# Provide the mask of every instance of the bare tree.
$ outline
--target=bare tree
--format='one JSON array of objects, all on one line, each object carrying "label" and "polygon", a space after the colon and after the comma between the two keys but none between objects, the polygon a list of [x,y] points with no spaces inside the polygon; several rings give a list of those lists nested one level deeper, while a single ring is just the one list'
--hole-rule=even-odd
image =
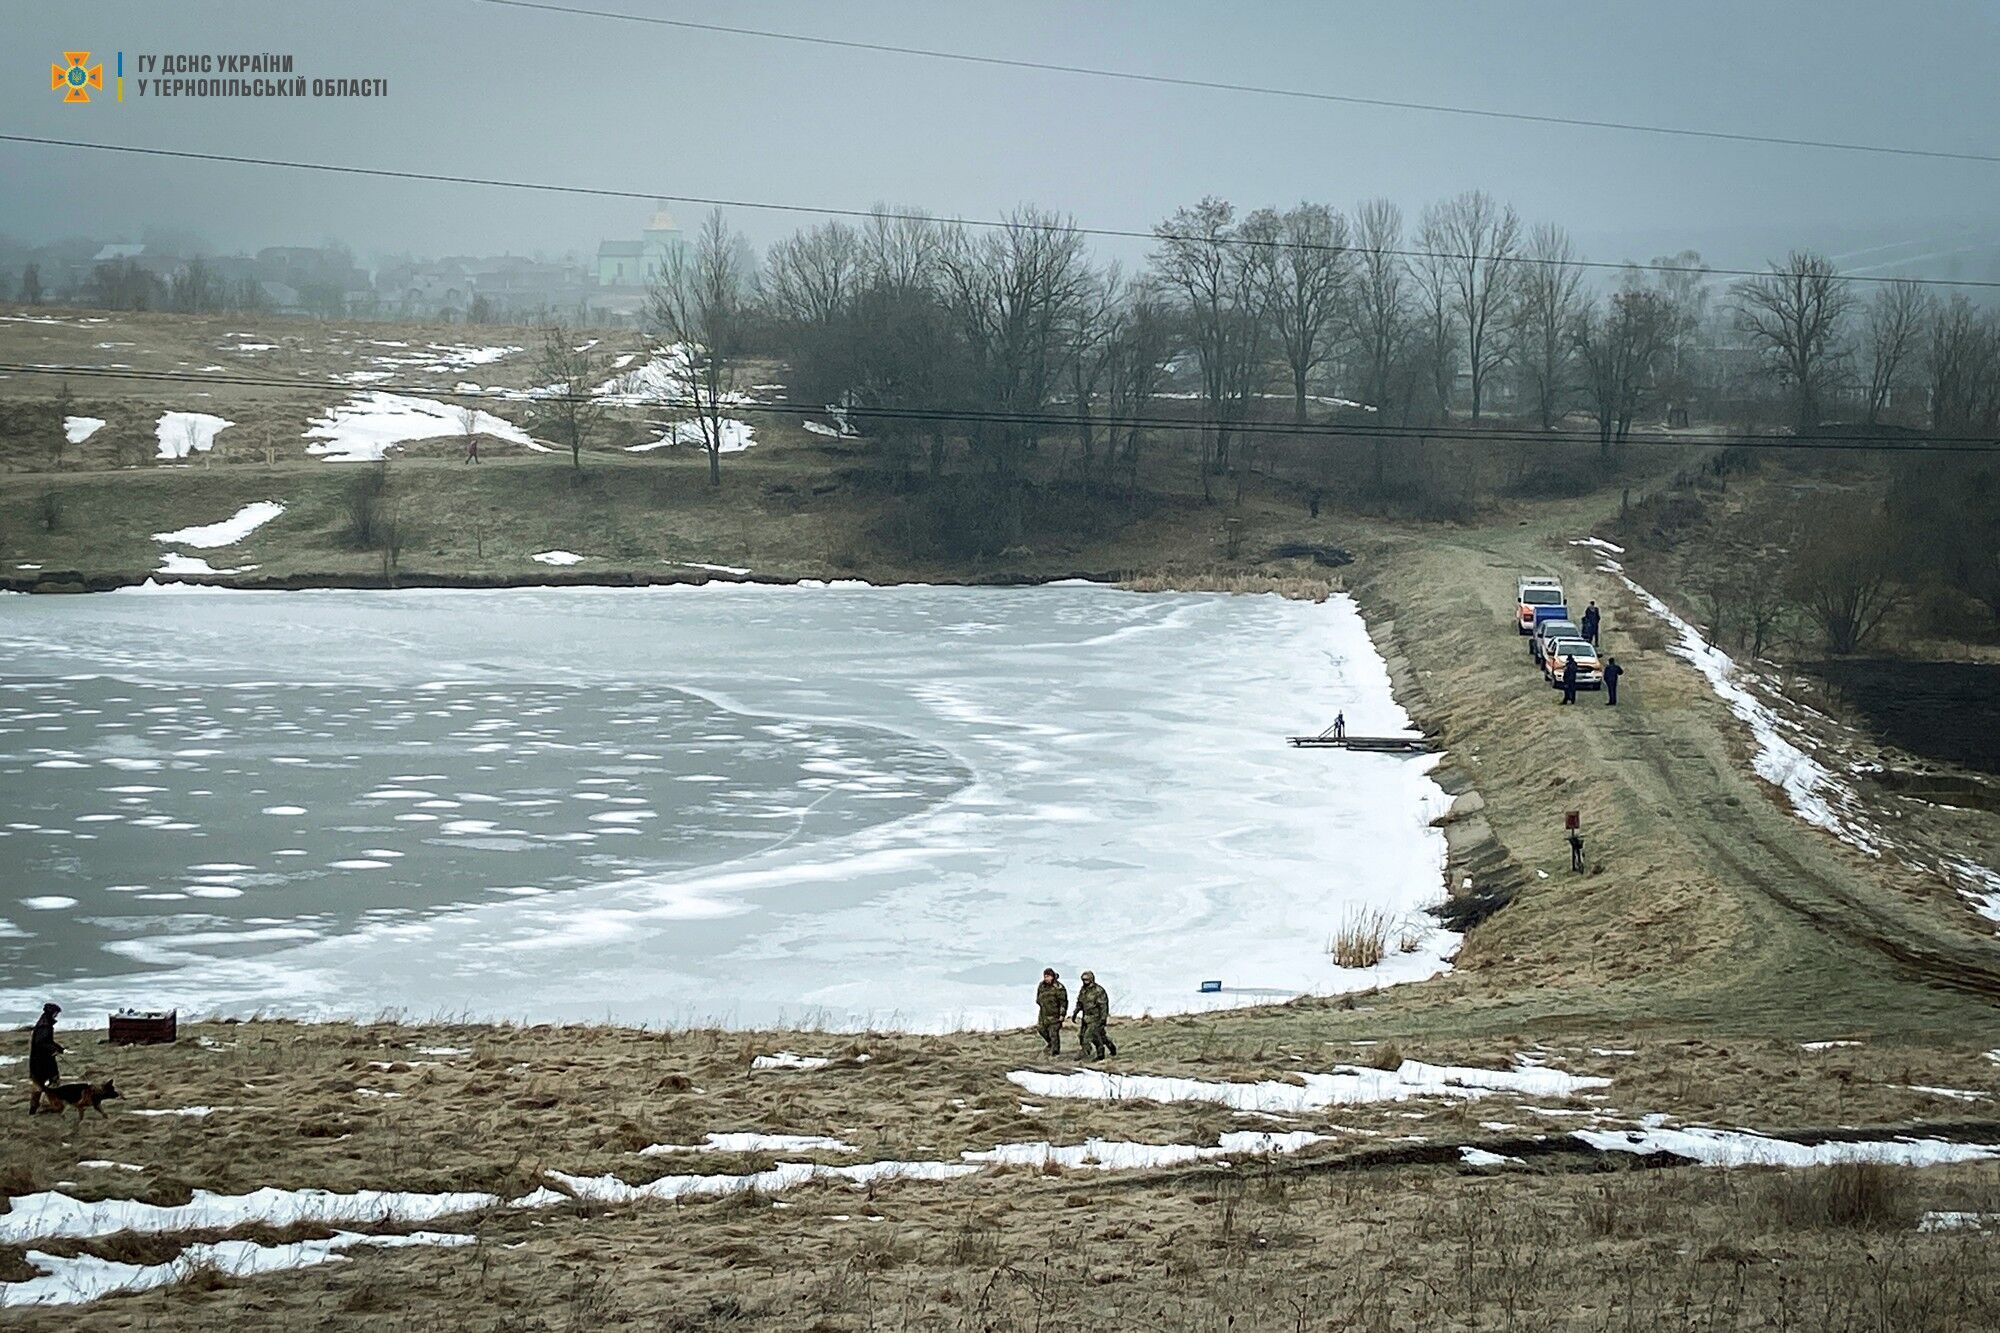
[{"label": "bare tree", "polygon": [[1455,265],[1445,248],[1449,243],[1436,209],[1426,209],[1417,237],[1417,251],[1409,266],[1413,289],[1414,327],[1408,350],[1421,365],[1422,375],[1433,397],[1432,409],[1439,419],[1449,418],[1457,374],[1459,341],[1455,299]]},{"label": "bare tree", "polygon": [[775,314],[802,324],[824,326],[833,322],[851,303],[864,270],[861,236],[845,222],[833,220],[782,239],[771,247],[765,265],[764,293]]},{"label": "bare tree", "polygon": [[1244,220],[1244,234],[1260,243],[1255,257],[1267,289],[1264,299],[1272,329],[1292,380],[1295,422],[1306,421],[1309,382],[1331,355],[1339,331],[1338,318],[1348,277],[1348,227],[1346,219],[1325,204],[1303,203],[1281,214],[1263,209]]},{"label": "bare tree", "polygon": [[1932,311],[1924,347],[1931,402],[1932,427],[1937,433],[1949,435],[1983,433],[2000,427],[2000,320],[1976,310],[1962,294],[1955,294],[1948,302]]},{"label": "bare tree", "polygon": [[1810,252],[1793,251],[1783,266],[1772,265],[1772,273],[1738,283],[1734,293],[1738,327],[1763,351],[1780,380],[1791,386],[1795,425],[1800,434],[1812,432],[1820,422],[1822,400],[1838,376],[1841,324],[1851,304],[1851,295],[1827,258]]},{"label": "bare tree", "polygon": [[1601,456],[1608,456],[1613,444],[1627,439],[1631,424],[1654,386],[1654,373],[1660,357],[1669,318],[1664,300],[1657,292],[1625,289],[1612,295],[1602,310],[1589,308],[1577,323],[1577,345],[1586,400],[1597,423]]},{"label": "bare tree", "polygon": [[1896,388],[1901,384],[1915,358],[1929,311],[1930,300],[1916,283],[1898,279],[1879,289],[1865,311],[1863,336],[1868,368],[1866,422],[1870,427],[1877,425]]},{"label": "bare tree", "polygon": [[1800,611],[1818,628],[1826,651],[1848,655],[1869,642],[1901,598],[1893,576],[1895,552],[1892,537],[1878,505],[1868,499],[1842,496],[1821,500],[1801,522],[1801,537],[1794,550],[1788,588]]},{"label": "bare tree", "polygon": [[921,209],[904,206],[893,208],[877,204],[863,224],[860,235],[861,263],[865,282],[877,287],[906,290],[932,287],[937,279],[936,267],[943,240],[943,230]]},{"label": "bare tree", "polygon": [[1360,368],[1361,401],[1386,413],[1387,397],[1393,370],[1410,336],[1408,276],[1403,256],[1402,216],[1396,205],[1384,198],[1365,201],[1356,211],[1352,247],[1353,279],[1349,289],[1346,322]]},{"label": "bare tree", "polygon": [[690,247],[673,252],[656,277],[649,296],[648,315],[657,331],[679,344],[688,368],[688,389],[708,460],[711,485],[720,485],[719,458],[727,439],[723,408],[737,397],[750,316],[751,284],[742,262],[742,239],[727,226],[719,209],[711,211]]},{"label": "bare tree", "polygon": [[1691,249],[1653,259],[1651,275],[1629,275],[1628,286],[1644,286],[1643,277],[1651,277],[1651,288],[1662,299],[1661,313],[1665,321],[1661,356],[1656,375],[1662,397],[1671,405],[1686,406],[1695,394],[1700,350],[1710,313],[1710,271],[1699,253]]},{"label": "bare tree", "polygon": [[[1113,445],[1125,472],[1126,505],[1136,502],[1141,452],[1145,435],[1143,421],[1165,376],[1165,366],[1173,347],[1173,313],[1163,304],[1134,287],[1111,336],[1108,351],[1108,399],[1110,416],[1125,421],[1122,445]],[[1110,431],[1116,442],[1117,426]]]},{"label": "bare tree", "polygon": [[66,379],[59,382],[59,389],[52,405],[53,432],[52,445],[53,464],[58,470],[63,466],[68,438],[67,420],[73,413],[74,398]]},{"label": "bare tree", "polygon": [[1070,405],[1075,419],[1080,458],[1081,487],[1087,497],[1093,489],[1099,432],[1095,403],[1113,367],[1113,355],[1122,327],[1127,301],[1127,283],[1119,266],[1114,263],[1105,269],[1087,273],[1079,288],[1079,296],[1068,313],[1065,331]]},{"label": "bare tree", "polygon": [[21,277],[19,289],[19,300],[21,304],[30,306],[39,305],[43,299],[44,291],[38,265],[31,263],[25,266]]},{"label": "bare tree", "polygon": [[1470,383],[1472,419],[1479,420],[1487,380],[1508,358],[1506,315],[1518,277],[1519,221],[1511,206],[1500,205],[1482,191],[1469,191],[1425,210],[1425,249],[1440,252],[1442,265],[1450,285],[1450,300],[1463,338]]},{"label": "bare tree", "polygon": [[1586,308],[1573,244],[1567,233],[1554,223],[1535,226],[1529,238],[1515,293],[1514,336],[1521,376],[1529,389],[1543,430],[1550,429],[1567,407],[1574,385],[1574,368],[1579,327]]},{"label": "bare tree", "polygon": [[938,260],[944,304],[958,327],[974,395],[991,408],[992,416],[971,423],[970,445],[990,465],[992,481],[999,493],[998,532],[1004,545],[1017,541],[1022,528],[1022,461],[1035,436],[1032,417],[1044,411],[1064,371],[1068,348],[1063,334],[1074,327],[1074,311],[1091,282],[1083,239],[1069,219],[1026,206],[1009,215],[1006,226],[972,239],[959,227],[948,232]]},{"label": "bare tree", "polygon": [[1202,469],[1206,496],[1209,476],[1227,469],[1234,435],[1246,416],[1250,397],[1261,385],[1267,287],[1261,280],[1254,246],[1241,246],[1232,204],[1210,196],[1194,206],[1183,208],[1154,228],[1158,244],[1151,257],[1151,271],[1159,287],[1175,295],[1202,373],[1202,398],[1209,445]]},{"label": "bare tree", "polygon": [[579,345],[577,331],[559,322],[545,326],[536,356],[536,369],[543,386],[531,410],[538,426],[571,450],[573,468],[581,471],[580,454],[583,442],[603,417],[603,403],[593,390],[609,371],[588,340]]}]

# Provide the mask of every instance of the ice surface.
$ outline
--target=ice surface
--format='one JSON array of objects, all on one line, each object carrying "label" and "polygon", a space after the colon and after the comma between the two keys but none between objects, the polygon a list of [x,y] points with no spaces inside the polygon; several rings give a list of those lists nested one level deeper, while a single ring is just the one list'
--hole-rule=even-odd
[{"label": "ice surface", "polygon": [[[715,582],[655,589],[256,593],[177,598],[26,599],[0,621],[0,722],[32,705],[144,718],[130,731],[71,717],[78,771],[17,772],[38,757],[0,736],[0,793],[33,791],[39,822],[103,835],[64,846],[86,881],[175,894],[200,881],[168,878],[189,864],[245,864],[242,899],[199,901],[234,927],[255,916],[317,937],[206,946],[163,917],[190,904],[106,895],[139,915],[119,929],[97,911],[42,914],[32,941],[0,940],[0,1021],[31,1021],[53,976],[73,1003],[322,1017],[399,1010],[489,1018],[925,1030],[1026,1025],[1041,967],[1096,968],[1118,1014],[1180,1012],[1394,984],[1442,971],[1459,937],[1433,929],[1371,970],[1334,967],[1326,943],[1345,913],[1370,908],[1423,927],[1444,889],[1434,758],[1294,751],[1281,740],[1344,712],[1356,732],[1409,726],[1353,604],[1202,594],[1144,595],[1091,585],[1032,588],[786,587]],[[120,822],[78,824],[107,807],[111,767],[139,770],[153,791]],[[106,943],[136,935],[172,950],[105,975]],[[55,871],[36,870],[18,896],[67,892]],[[393,860],[394,868],[328,872],[332,860]],[[428,793],[417,800],[366,799],[389,787]],[[587,815],[644,811],[656,816],[620,824]],[[33,675],[34,700],[3,685]],[[423,800],[460,801],[441,821]]]},{"label": "ice surface", "polygon": [[241,508],[230,518],[206,525],[189,527],[170,532],[154,534],[154,540],[165,543],[173,543],[203,549],[232,545],[243,540],[255,530],[284,512],[285,506],[281,503],[265,501],[252,503]]},{"label": "ice surface", "polygon": [[129,1264],[85,1254],[62,1256],[29,1250],[25,1258],[41,1274],[35,1278],[0,1284],[0,1307],[39,1306],[83,1304],[116,1294],[149,1290],[173,1284],[199,1271],[214,1271],[235,1279],[341,1261],[343,1252],[357,1247],[462,1246],[477,1243],[475,1235],[421,1231],[373,1236],[338,1230],[329,1238],[266,1245],[244,1239],[192,1244],[171,1261],[150,1265]]},{"label": "ice surface", "polygon": [[1286,1081],[1235,1082],[1113,1073],[1092,1069],[1061,1074],[1022,1070],[1008,1074],[1009,1080],[1033,1095],[1051,1098],[1218,1103],[1239,1111],[1298,1112],[1333,1106],[1436,1096],[1478,1098],[1500,1090],[1538,1097],[1563,1096],[1610,1085],[1609,1079],[1540,1068],[1501,1070],[1436,1066],[1407,1059],[1394,1071],[1339,1065],[1332,1073],[1301,1072],[1297,1083]]},{"label": "ice surface", "polygon": [[207,452],[211,449],[216,435],[223,429],[233,425],[231,421],[212,414],[170,411],[159,416],[156,427],[159,459],[184,459],[193,451]]},{"label": "ice surface", "polygon": [[[321,413],[307,431],[307,453],[335,461],[376,461],[384,458],[389,449],[414,441],[462,435],[461,409],[433,400],[376,390]],[[544,453],[550,450],[504,419],[483,411],[473,411],[473,425],[478,433]]]}]

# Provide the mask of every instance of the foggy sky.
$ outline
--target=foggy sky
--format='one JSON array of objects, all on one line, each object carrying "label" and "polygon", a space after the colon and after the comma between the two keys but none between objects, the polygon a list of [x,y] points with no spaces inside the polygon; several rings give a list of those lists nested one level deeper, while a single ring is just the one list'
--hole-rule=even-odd
[{"label": "foggy sky", "polygon": [[[0,82],[0,123],[11,132],[853,208],[883,200],[988,217],[1027,200],[1070,212],[1083,224],[1141,228],[1209,192],[1247,206],[1390,195],[1412,215],[1427,200],[1475,185],[1571,230],[1592,259],[1642,258],[1694,244],[1715,263],[1758,263],[1794,240],[1836,251],[2000,222],[2000,165],[1906,159],[1457,118],[851,52],[439,0],[275,4],[262,0],[2,0],[9,73]],[[1986,152],[2000,150],[2000,8],[1970,0],[1885,5],[1875,0],[1647,4],[1542,0],[1483,3],[951,3],[946,0],[779,0],[754,5],[588,0],[595,7],[1042,60],[1524,111]],[[0,144],[0,233],[36,242],[73,234],[137,236],[149,226],[194,229],[220,250],[339,237],[362,253],[593,252],[598,239],[636,234],[648,206],[459,186],[358,180]],[[155,101],[130,95],[137,52],[289,51],[303,74],[389,78],[390,96],[377,102]],[[127,54],[128,100],[69,106],[48,88],[48,64],[77,48]],[[731,217],[760,247],[805,219],[743,210]]]}]

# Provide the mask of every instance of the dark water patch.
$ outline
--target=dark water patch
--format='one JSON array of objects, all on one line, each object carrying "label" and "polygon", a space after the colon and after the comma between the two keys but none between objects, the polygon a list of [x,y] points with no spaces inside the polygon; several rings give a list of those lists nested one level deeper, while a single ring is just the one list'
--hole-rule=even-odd
[{"label": "dark water patch", "polygon": [[1910,662],[1887,659],[1841,659],[1807,664],[1806,668],[1827,683],[1842,706],[1882,740],[1908,752],[1987,773],[2000,774],[2000,664],[1951,662]]}]

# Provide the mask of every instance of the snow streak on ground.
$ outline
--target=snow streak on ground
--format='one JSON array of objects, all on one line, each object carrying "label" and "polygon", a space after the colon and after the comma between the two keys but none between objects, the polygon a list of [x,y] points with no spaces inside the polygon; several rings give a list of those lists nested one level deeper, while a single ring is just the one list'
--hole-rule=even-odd
[{"label": "snow streak on ground", "polygon": [[185,459],[193,452],[206,452],[211,450],[216,434],[234,423],[221,417],[204,413],[169,411],[160,416],[156,425],[157,457],[170,460]]},{"label": "snow streak on ground", "polygon": [[475,1235],[421,1231],[401,1234],[369,1235],[339,1231],[329,1238],[265,1245],[245,1239],[192,1244],[172,1261],[149,1265],[125,1263],[89,1255],[61,1256],[30,1250],[25,1260],[42,1274],[34,1279],[0,1284],[0,1307],[41,1306],[83,1304],[117,1294],[150,1290],[180,1282],[198,1272],[211,1271],[237,1279],[342,1261],[344,1252],[359,1247],[460,1246],[477,1243]]},{"label": "snow streak on ground", "polygon": [[1340,1065],[1331,1073],[1299,1073],[1299,1082],[1275,1080],[1236,1082],[1112,1073],[1093,1069],[1060,1074],[1016,1070],[1007,1078],[1030,1094],[1047,1098],[1217,1103],[1238,1111],[1293,1113],[1335,1106],[1441,1096],[1474,1099],[1502,1091],[1537,1097],[1562,1097],[1611,1084],[1609,1079],[1534,1067],[1500,1070],[1437,1066],[1407,1059],[1394,1071]]},{"label": "snow streak on ground", "polygon": [[[337,462],[381,460],[389,449],[418,440],[461,436],[465,430],[461,409],[433,400],[376,390],[322,412],[307,433],[307,453]],[[544,453],[550,450],[507,421],[484,411],[473,411],[473,429],[480,434]]]},{"label": "snow streak on ground", "polygon": [[1808,1145],[1746,1132],[1653,1125],[1639,1130],[1578,1130],[1573,1136],[1600,1151],[1639,1154],[1667,1152],[1707,1166],[1741,1167],[1754,1166],[1807,1167],[1840,1163],[1867,1162],[1920,1167],[2000,1158],[2000,1146],[1905,1138],[1879,1141],[1829,1141]]},{"label": "snow streak on ground", "polygon": [[205,549],[232,545],[243,540],[258,528],[283,513],[286,507],[281,503],[265,501],[246,505],[230,518],[206,525],[193,526],[170,532],[154,534],[154,540]]},{"label": "snow streak on ground", "polygon": [[9,1211],[0,1215],[0,1244],[20,1244],[43,1239],[99,1237],[126,1230],[151,1233],[230,1229],[253,1224],[281,1227],[305,1223],[386,1225],[428,1221],[443,1216],[493,1206],[500,1201],[491,1193],[465,1192],[432,1194],[371,1190],[342,1193],[311,1189],[293,1190],[266,1187],[243,1195],[224,1195],[197,1188],[186,1205],[157,1205],[129,1199],[80,1200],[54,1190],[14,1196]]},{"label": "snow streak on ground", "polygon": [[[1397,732],[1409,724],[1352,603],[1209,595],[1143,595],[1090,586],[1001,589],[758,586],[715,581],[699,588],[207,594],[201,598],[28,599],[0,624],[0,796],[33,788],[38,809],[0,832],[0,848],[44,849],[11,896],[73,900],[67,911],[6,910],[19,935],[0,938],[0,1019],[32,1018],[50,984],[76,1004],[333,1015],[448,1011],[482,1017],[928,1030],[1017,1025],[1042,966],[1099,972],[1119,1013],[1175,1012],[1393,984],[1442,971],[1459,941],[1425,913],[1443,894],[1434,756],[1316,754],[1281,742],[1343,711],[1356,731]],[[1345,912],[1374,909],[1411,928],[1411,947],[1366,970],[1335,967],[1326,944]]]}]

